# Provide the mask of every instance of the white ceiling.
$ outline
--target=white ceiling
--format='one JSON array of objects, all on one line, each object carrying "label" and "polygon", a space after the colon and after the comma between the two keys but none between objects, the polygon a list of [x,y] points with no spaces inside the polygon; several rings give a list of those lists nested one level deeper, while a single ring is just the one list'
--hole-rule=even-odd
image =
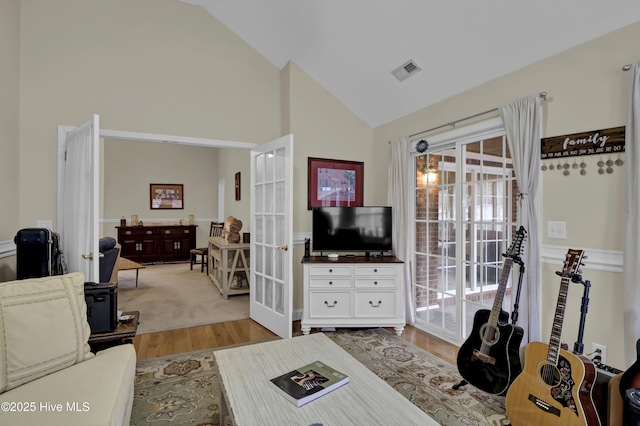
[{"label": "white ceiling", "polygon": [[[179,0],[188,3],[202,6],[281,70],[290,60],[294,62],[372,127],[376,127],[501,76],[640,20],[640,1],[636,0],[452,0]],[[410,59],[423,69],[400,83],[390,72]],[[629,58],[629,63],[640,58]]]}]

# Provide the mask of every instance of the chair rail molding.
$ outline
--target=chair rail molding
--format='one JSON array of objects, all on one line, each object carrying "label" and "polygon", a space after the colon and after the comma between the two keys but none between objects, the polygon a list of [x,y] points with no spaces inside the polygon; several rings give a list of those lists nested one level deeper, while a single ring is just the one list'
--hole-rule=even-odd
[{"label": "chair rail molding", "polygon": [[16,246],[13,240],[8,240],[6,241],[0,241],[0,259],[3,258],[13,256],[17,255],[16,254]]},{"label": "chair rail molding", "polygon": [[[624,251],[619,251],[605,250],[589,248],[584,248],[585,255],[587,259],[585,262],[585,268],[609,272],[623,273],[623,265]],[[541,251],[541,261],[544,263],[562,266],[569,247],[557,246],[542,246]]]}]

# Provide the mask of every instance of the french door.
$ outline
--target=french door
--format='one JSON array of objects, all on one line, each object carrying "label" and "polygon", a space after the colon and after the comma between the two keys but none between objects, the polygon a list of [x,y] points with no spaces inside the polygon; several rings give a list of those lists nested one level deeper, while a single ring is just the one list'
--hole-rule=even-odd
[{"label": "french door", "polygon": [[[413,284],[416,320],[418,326],[456,344],[463,342],[471,330],[475,312],[480,309],[492,309],[503,263],[503,255],[515,230],[518,190],[505,136],[501,128],[470,135],[456,137],[422,154],[414,153],[414,263]],[[512,280],[510,279],[502,308],[510,313]]]},{"label": "french door", "polygon": [[276,334],[284,338],[292,337],[292,309],[293,287],[292,259],[293,251],[292,213],[293,175],[293,135],[288,135],[255,147],[251,152],[251,237],[250,280],[251,284],[250,305],[250,317]]}]

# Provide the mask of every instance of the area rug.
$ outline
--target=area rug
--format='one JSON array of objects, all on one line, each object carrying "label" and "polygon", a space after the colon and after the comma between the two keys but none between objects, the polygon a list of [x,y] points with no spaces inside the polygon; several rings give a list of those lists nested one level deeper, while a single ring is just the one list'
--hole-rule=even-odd
[{"label": "area rug", "polygon": [[230,296],[227,300],[223,299],[218,289],[205,273],[200,272],[200,265],[195,265],[192,271],[188,263],[149,265],[139,271],[138,286],[135,285],[136,270],[120,271],[118,275],[118,309],[125,311],[140,311],[140,321],[136,334],[142,334],[245,319],[249,318],[249,295]]},{"label": "area rug", "polygon": [[[462,380],[455,367],[430,354],[383,329],[340,329],[325,334],[404,396],[442,425],[490,425],[497,426],[509,424],[504,405],[504,398],[484,393],[469,385],[456,390],[451,387]],[[220,391],[213,350],[205,350],[191,353],[139,361],[137,367],[131,425],[166,424],[219,425]],[[264,419],[264,424],[269,426],[269,419]]]}]

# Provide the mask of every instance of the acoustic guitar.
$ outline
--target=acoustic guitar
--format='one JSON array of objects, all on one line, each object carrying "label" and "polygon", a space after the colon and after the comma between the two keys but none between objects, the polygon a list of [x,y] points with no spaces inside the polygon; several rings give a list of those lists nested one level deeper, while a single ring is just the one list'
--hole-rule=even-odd
[{"label": "acoustic guitar", "polygon": [[503,254],[506,258],[503,266],[495,299],[491,310],[484,309],[478,310],[475,314],[472,329],[467,339],[459,349],[457,357],[457,365],[459,373],[467,382],[488,393],[499,395],[505,395],[509,386],[521,371],[521,364],[519,354],[519,349],[524,333],[522,328],[508,323],[509,314],[502,309],[504,296],[511,271],[514,258],[518,259],[521,252],[522,243],[526,237],[526,230],[521,226],[507,252]]},{"label": "acoustic guitar", "polygon": [[523,372],[514,380],[507,393],[505,403],[508,417],[513,426],[532,425],[561,425],[565,426],[582,425],[601,425],[591,394],[596,375],[596,369],[592,362],[584,356],[570,352],[561,348],[561,336],[569,284],[573,275],[577,273],[583,257],[583,251],[579,250],[569,249],[565,261],[549,344],[534,341],[528,344],[525,351],[525,363]]}]

